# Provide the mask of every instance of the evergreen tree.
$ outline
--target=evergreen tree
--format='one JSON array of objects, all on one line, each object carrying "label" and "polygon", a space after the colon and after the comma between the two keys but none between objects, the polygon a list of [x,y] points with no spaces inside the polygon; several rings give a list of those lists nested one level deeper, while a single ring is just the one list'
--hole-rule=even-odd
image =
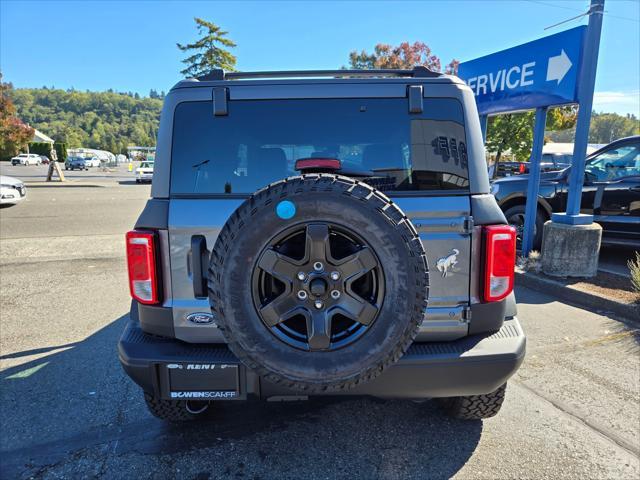
[{"label": "evergreen tree", "polygon": [[195,18],[198,34],[203,36],[194,43],[184,44],[177,43],[177,47],[182,51],[191,54],[181,62],[188,66],[180,72],[187,77],[197,77],[205,75],[215,69],[223,69],[227,71],[235,71],[236,57],[223,47],[228,47],[232,48],[237,45],[227,37],[228,32],[224,31],[218,26],[211,22],[206,21],[200,18]]}]

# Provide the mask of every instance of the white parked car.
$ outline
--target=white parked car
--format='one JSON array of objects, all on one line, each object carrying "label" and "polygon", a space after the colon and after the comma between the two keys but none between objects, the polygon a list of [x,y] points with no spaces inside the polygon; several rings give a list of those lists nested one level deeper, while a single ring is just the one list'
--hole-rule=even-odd
[{"label": "white parked car", "polygon": [[154,166],[154,162],[147,161],[143,161],[140,165],[136,170],[136,183],[141,183],[146,181],[151,182],[153,174]]},{"label": "white parked car", "polygon": [[43,162],[39,155],[35,154],[29,154],[23,153],[11,159],[11,164],[15,166],[16,165],[39,165]]},{"label": "white parked car", "polygon": [[85,165],[88,167],[100,167],[101,163],[100,159],[96,156],[92,157],[85,157]]},{"label": "white parked car", "polygon": [[99,167],[100,165],[100,159],[97,157],[84,157],[84,163],[85,167],[89,168],[90,167]]},{"label": "white parked car", "polygon": [[18,203],[26,197],[26,188],[21,180],[12,177],[4,176],[0,176],[0,205],[13,205]]}]

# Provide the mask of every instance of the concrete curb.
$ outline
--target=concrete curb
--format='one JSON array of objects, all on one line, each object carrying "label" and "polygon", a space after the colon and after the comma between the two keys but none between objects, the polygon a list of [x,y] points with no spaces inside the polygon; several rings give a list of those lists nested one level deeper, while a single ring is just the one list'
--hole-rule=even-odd
[{"label": "concrete curb", "polygon": [[515,278],[516,285],[519,285],[545,293],[580,307],[585,307],[594,311],[602,311],[611,312],[627,320],[636,322],[640,322],[640,305],[636,306],[626,304],[604,297],[566,286],[559,282],[547,278],[543,278],[536,275],[516,271]]}]

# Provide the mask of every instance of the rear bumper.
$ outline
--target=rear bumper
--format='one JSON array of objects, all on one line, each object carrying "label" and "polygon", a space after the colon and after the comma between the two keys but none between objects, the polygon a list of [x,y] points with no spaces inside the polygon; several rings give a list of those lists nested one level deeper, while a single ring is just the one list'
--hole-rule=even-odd
[{"label": "rear bumper", "polygon": [[[526,339],[518,319],[506,320],[499,331],[490,335],[474,335],[452,342],[415,343],[401,359],[373,381],[339,394],[341,395],[369,395],[385,398],[420,398],[460,396],[489,393],[495,390],[517,371],[525,356]],[[190,398],[233,399],[266,398],[277,396],[299,396],[300,392],[290,390],[262,379],[242,365],[224,344],[191,344],[145,334],[135,322],[130,322],[123,333],[118,346],[120,360],[126,373],[148,393],[161,398],[182,398],[186,391],[200,396]]]}]

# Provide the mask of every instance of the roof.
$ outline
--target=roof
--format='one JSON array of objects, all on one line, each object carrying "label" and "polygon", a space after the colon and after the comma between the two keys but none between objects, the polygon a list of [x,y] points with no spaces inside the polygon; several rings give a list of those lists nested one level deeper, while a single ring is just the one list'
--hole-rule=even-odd
[{"label": "roof", "polygon": [[52,144],[56,142],[54,140],[43,133],[36,129],[34,129],[34,133],[33,138],[30,143],[50,143]]}]

